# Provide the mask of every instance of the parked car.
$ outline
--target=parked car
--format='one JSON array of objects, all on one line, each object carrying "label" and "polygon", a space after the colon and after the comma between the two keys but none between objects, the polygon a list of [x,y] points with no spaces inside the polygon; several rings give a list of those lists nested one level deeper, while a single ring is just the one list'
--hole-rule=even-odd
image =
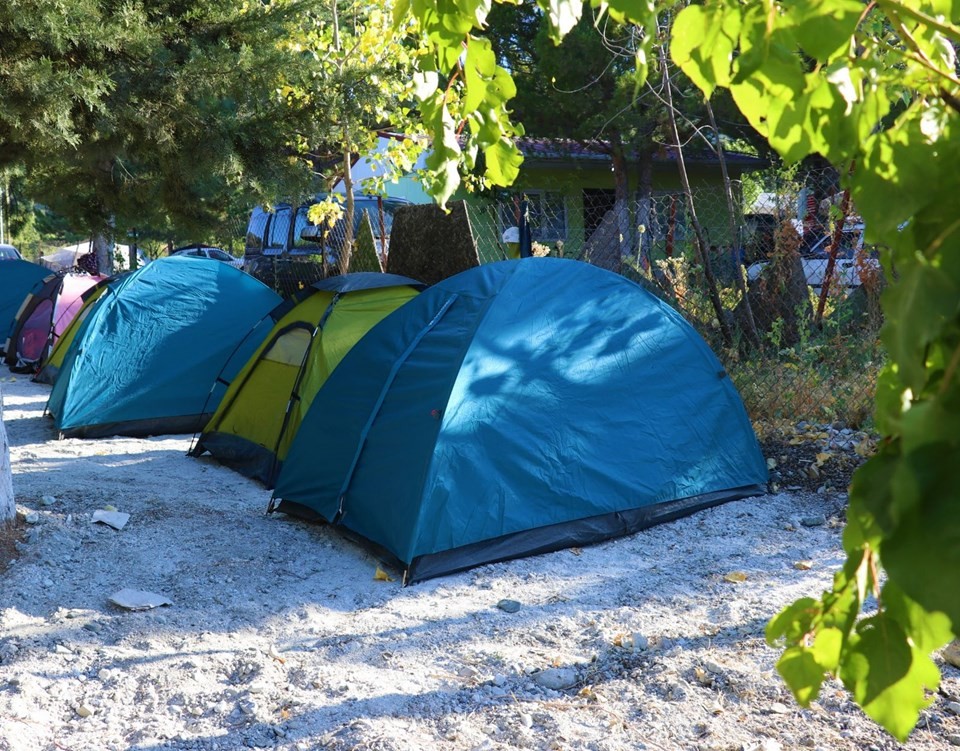
[{"label": "parked car", "polygon": [[[863,239],[864,225],[858,223],[845,226],[841,235],[841,244],[837,251],[833,277],[841,285],[847,288],[859,287],[862,283],[862,271],[868,269],[879,271],[880,265],[876,250],[865,248]],[[801,261],[807,284],[819,291],[822,286],[829,260],[829,253],[832,235],[825,235],[805,249],[801,248]],[[768,262],[763,261],[750,264],[747,269],[748,281],[753,282],[758,278]]]},{"label": "parked car", "polygon": [[[247,227],[243,269],[282,294],[288,294],[327,275],[338,274],[337,263],[345,238],[345,222],[341,218],[330,229],[309,223],[307,213],[311,204],[324,200],[325,195],[320,195],[310,204],[304,204],[295,209],[290,203],[278,203],[271,212],[257,206],[252,212]],[[387,252],[394,214],[400,208],[411,203],[403,199],[360,195],[355,197],[354,231],[358,232],[364,213],[369,216],[378,253],[382,256]]]},{"label": "parked car", "polygon": [[223,262],[228,264],[238,269],[242,268],[243,264],[243,260],[238,258],[218,247],[203,245],[195,245],[181,248],[174,251],[171,255],[180,256],[207,258]]},{"label": "parked car", "polygon": [[0,244],[0,261],[9,260],[22,260],[22,257],[18,250],[13,246],[8,244]]}]

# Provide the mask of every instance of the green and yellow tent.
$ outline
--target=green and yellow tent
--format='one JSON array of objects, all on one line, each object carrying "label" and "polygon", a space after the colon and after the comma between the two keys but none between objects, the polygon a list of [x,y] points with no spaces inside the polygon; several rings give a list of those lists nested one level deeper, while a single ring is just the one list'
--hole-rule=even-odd
[{"label": "green and yellow tent", "polygon": [[373,272],[362,272],[333,277],[315,283],[273,311],[274,327],[256,352],[230,383],[220,405],[189,454],[197,456],[209,453],[221,463],[272,487],[301,421],[319,390],[347,352],[376,324],[417,295],[423,285],[407,277]]}]

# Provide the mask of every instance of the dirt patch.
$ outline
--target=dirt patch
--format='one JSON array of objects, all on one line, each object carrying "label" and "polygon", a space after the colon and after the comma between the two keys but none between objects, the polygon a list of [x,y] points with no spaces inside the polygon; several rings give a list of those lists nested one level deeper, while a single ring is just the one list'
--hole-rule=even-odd
[{"label": "dirt patch", "polygon": [[0,574],[4,573],[12,561],[16,560],[19,554],[16,543],[22,539],[24,535],[24,523],[18,515],[11,523],[0,523]]},{"label": "dirt patch", "polygon": [[855,431],[839,425],[824,425],[809,423],[799,423],[761,432],[761,448],[770,469],[771,490],[847,493],[854,472],[874,453],[876,437],[863,431]]}]

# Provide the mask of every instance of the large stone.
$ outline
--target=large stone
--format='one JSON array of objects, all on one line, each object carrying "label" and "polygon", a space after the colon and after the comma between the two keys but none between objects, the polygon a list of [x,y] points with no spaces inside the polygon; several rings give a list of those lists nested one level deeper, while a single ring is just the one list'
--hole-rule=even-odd
[{"label": "large stone", "polygon": [[548,689],[560,691],[574,687],[578,681],[578,676],[576,671],[571,668],[551,668],[532,675],[533,680],[539,685]]},{"label": "large stone", "polygon": [[946,662],[955,667],[960,668],[960,640],[955,640],[943,649],[943,657]]}]

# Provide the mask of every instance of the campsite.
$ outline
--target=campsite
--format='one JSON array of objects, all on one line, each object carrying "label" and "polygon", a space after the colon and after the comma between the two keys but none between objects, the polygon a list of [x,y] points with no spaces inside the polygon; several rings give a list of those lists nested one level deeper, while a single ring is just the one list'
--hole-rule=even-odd
[{"label": "campsite", "polygon": [[[7,375],[2,386],[20,507],[30,519],[17,561],[2,576],[3,605],[0,614],[0,747],[14,751],[62,748],[76,750],[391,749],[668,749],[849,750],[902,748],[867,719],[832,682],[809,710],[798,708],[772,667],[779,653],[763,642],[765,623],[781,605],[824,589],[841,561],[839,539],[846,498],[805,489],[736,501],[614,541],[484,567],[403,587],[368,551],[325,527],[265,512],[271,491],[210,459],[186,457],[191,437],[58,439],[42,410],[49,387]],[[960,669],[943,662],[943,689],[904,749],[947,749],[959,731]],[[154,592],[172,604],[137,613],[113,605],[109,598],[124,588]],[[120,531],[90,520],[97,510],[112,508],[131,516]]]},{"label": "campsite", "polygon": [[[699,751],[900,748],[832,682],[808,709],[798,706],[774,668],[779,652],[765,640],[766,625],[782,606],[825,589],[839,567],[849,479],[872,435],[831,425],[798,425],[789,443],[766,442],[763,456],[739,396],[711,351],[683,318],[655,296],[619,275],[572,260],[531,258],[472,267],[428,288],[406,277],[372,273],[338,274],[284,301],[252,277],[214,260],[171,257],[91,286],[41,368],[53,383],[12,373],[0,379],[19,521],[5,541],[0,606],[0,741],[5,749],[281,749],[695,749]],[[944,681],[904,749],[946,749],[960,740],[960,656],[948,650],[938,657]],[[836,458],[815,480],[770,494],[767,474],[794,482],[824,450]],[[554,288],[582,290],[579,307],[549,293]]]},{"label": "campsite", "polygon": [[424,0],[73,0],[0,4],[0,751],[314,749],[813,751],[960,748],[960,247],[960,0],[794,1]]}]

